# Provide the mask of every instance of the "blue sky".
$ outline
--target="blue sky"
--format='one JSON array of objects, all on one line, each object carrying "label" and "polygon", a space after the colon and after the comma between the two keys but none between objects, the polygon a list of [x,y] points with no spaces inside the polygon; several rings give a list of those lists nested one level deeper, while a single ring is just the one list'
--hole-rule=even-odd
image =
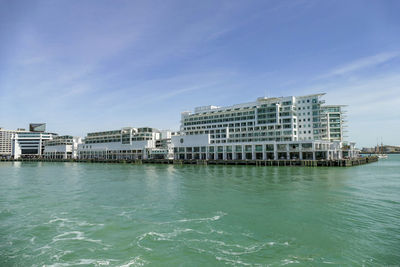
[{"label": "blue sky", "polygon": [[0,126],[9,129],[27,126],[29,122],[46,122],[48,131],[84,136],[87,132],[131,126],[135,127],[148,126],[164,129],[179,129],[180,112],[202,105],[228,105],[255,100],[259,96],[277,96],[298,95],[325,92],[327,104],[347,104],[348,139],[356,141],[359,147],[375,144],[382,139],[385,143],[400,145],[400,15],[400,1],[158,1],[0,1]]}]

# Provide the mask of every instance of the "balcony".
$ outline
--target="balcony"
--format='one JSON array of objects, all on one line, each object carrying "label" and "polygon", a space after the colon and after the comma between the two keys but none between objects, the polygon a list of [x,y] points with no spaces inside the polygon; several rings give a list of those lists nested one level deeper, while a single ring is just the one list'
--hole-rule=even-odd
[{"label": "balcony", "polygon": [[278,144],[277,146],[277,150],[280,151],[287,151],[287,145]]}]

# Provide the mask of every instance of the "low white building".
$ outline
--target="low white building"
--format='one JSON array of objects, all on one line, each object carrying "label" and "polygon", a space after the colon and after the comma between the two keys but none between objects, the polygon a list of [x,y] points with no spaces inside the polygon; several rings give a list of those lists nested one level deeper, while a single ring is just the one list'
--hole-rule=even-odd
[{"label": "low white building", "polygon": [[355,143],[333,142],[321,140],[303,141],[289,141],[249,142],[245,142],[233,144],[211,144],[209,135],[195,136],[178,136],[172,137],[172,144],[174,147],[174,159],[224,160],[270,160],[291,159],[310,160],[333,159],[340,159],[354,157],[358,157],[358,152],[355,148]]},{"label": "low white building", "polygon": [[45,142],[54,139],[52,138],[58,135],[53,133],[35,132],[18,132],[13,134],[12,141],[12,156],[14,159],[25,158],[41,158],[43,155],[45,146]]},{"label": "low white building", "polygon": [[63,136],[57,136],[50,140],[45,142],[45,147],[43,157],[49,159],[76,159],[78,156],[78,145],[82,143],[82,138],[67,135]]},{"label": "low white building", "polygon": [[126,127],[119,130],[107,131],[88,133],[82,144],[78,144],[78,155],[79,159],[105,159],[124,160],[147,159],[154,157],[161,157],[165,158],[168,154],[168,147],[157,146],[158,142],[162,140],[162,134],[158,129],[147,127],[138,128]]}]

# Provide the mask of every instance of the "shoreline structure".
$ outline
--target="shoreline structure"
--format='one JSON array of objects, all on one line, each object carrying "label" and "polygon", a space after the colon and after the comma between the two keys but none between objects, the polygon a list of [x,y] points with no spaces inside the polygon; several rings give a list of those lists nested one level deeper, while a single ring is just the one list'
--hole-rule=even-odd
[{"label": "shoreline structure", "polygon": [[46,125],[42,123],[31,124],[29,132],[21,128],[16,131],[0,129],[0,145],[6,144],[1,151],[0,158],[10,160],[39,160],[43,161],[54,160],[63,160],[103,162],[122,162],[200,164],[224,164],[272,166],[352,166],[376,161],[374,156],[361,158],[354,142],[345,141],[346,125],[344,105],[325,105],[324,94],[313,94],[304,96],[272,97],[259,97],[256,101],[223,107],[209,105],[195,108],[193,112],[181,112],[180,130],[176,132],[148,127],[135,128],[127,127],[117,130],[88,133],[84,138],[45,132]]},{"label": "shoreline structure", "polygon": [[271,166],[316,167],[348,167],[361,165],[376,162],[380,159],[376,156],[369,156],[367,157],[363,157],[351,159],[333,160],[178,160],[164,159],[130,160],[115,160],[93,159],[82,160],[78,159],[40,159],[36,158],[14,159],[0,159],[0,162],[66,162],[89,163],[103,163],[126,164],[134,164],[138,165],[145,164],[168,164],[181,165],[185,164],[204,165],[238,165],[261,166]]}]

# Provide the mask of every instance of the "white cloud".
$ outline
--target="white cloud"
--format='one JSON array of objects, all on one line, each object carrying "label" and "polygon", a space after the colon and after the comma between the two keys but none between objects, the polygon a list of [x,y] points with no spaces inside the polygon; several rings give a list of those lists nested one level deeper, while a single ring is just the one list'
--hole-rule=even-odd
[{"label": "white cloud", "polygon": [[400,74],[394,68],[392,73],[378,73],[370,75],[350,75],[350,77],[337,77],[336,79],[325,82],[320,82],[307,89],[307,93],[314,91],[322,91],[328,93],[325,97],[327,104],[346,104],[348,124],[348,140],[356,141],[359,147],[374,145],[377,137],[382,138],[385,143],[390,144],[399,145],[398,134],[400,130]]},{"label": "white cloud", "polygon": [[340,75],[344,75],[358,71],[367,68],[379,65],[380,64],[387,62],[400,56],[400,52],[385,52],[387,53],[382,53],[375,55],[359,59],[344,65],[340,67],[336,68],[329,72],[318,77],[319,78],[327,78]]}]

